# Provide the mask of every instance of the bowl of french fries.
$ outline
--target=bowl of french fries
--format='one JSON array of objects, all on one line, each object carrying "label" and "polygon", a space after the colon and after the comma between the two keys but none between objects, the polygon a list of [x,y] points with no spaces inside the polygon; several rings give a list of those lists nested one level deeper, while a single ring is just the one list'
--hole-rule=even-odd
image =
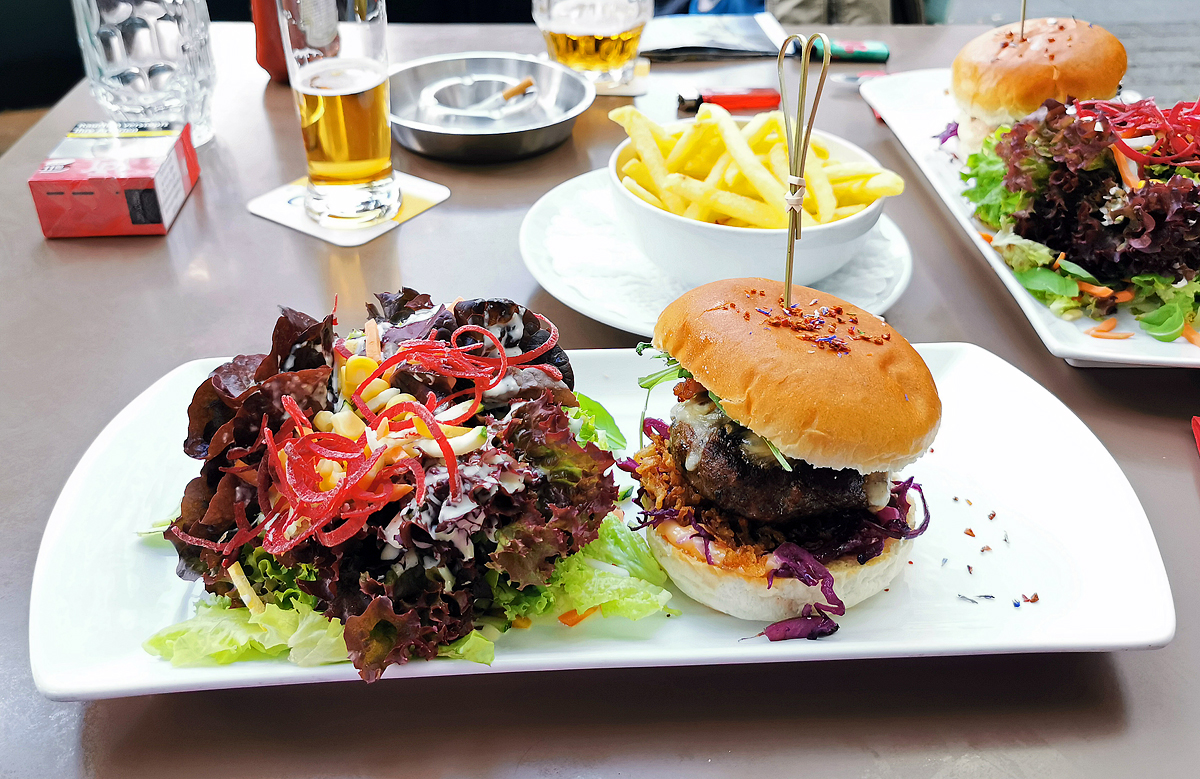
[{"label": "bowl of french fries", "polygon": [[[629,105],[612,110],[608,116],[624,128],[630,137],[615,149],[608,164],[616,212],[648,259],[686,284],[697,285],[732,277],[782,277],[788,230],[785,197],[789,161],[784,115],[778,111],[760,113],[749,119],[735,118],[719,106],[704,103],[694,119],[666,125],[657,124]],[[800,214],[802,239],[796,243],[793,282],[809,285],[837,271],[852,258],[882,214],[883,197],[901,194],[905,182],[862,149],[834,135],[814,130],[805,167],[806,192]]]}]

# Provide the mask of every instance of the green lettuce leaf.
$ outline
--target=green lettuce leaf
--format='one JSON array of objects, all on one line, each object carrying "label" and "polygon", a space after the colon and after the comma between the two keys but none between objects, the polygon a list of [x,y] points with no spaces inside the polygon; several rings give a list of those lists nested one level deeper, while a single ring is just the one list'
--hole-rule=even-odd
[{"label": "green lettuce leaf", "polygon": [[256,593],[267,603],[274,603],[284,609],[291,609],[295,603],[302,603],[313,609],[318,601],[315,596],[301,591],[297,585],[297,581],[316,581],[317,575],[315,567],[308,564],[302,564],[292,567],[281,566],[275,558],[260,547],[252,547],[246,546],[239,559],[244,572]]},{"label": "green lettuce leaf", "polygon": [[553,592],[547,587],[536,585],[529,585],[523,588],[515,588],[507,577],[494,570],[489,570],[485,577],[493,590],[493,608],[503,609],[506,621],[519,617],[535,617],[549,612],[554,606],[556,598]]},{"label": "green lettuce leaf", "polygon": [[561,588],[572,608],[581,613],[598,605],[604,617],[623,616],[635,621],[660,612],[671,598],[671,593],[644,580],[631,576],[619,567],[578,553],[561,561],[556,569],[554,583]]},{"label": "green lettuce leaf", "polygon": [[664,610],[672,594],[661,587],[668,578],[653,557],[645,540],[631,529],[614,512],[603,520],[597,538],[578,552],[558,561],[548,586],[513,587],[506,576],[490,570],[486,577],[493,590],[493,609],[502,609],[508,622],[518,617],[533,617],[552,612],[563,612],[573,608],[581,612],[598,605],[605,616],[622,616],[636,620]]},{"label": "green lettuce leaf", "polygon": [[1011,128],[1006,126],[998,129],[995,133],[984,140],[980,151],[969,156],[964,171],[960,174],[963,181],[974,183],[962,193],[976,208],[975,215],[983,223],[995,229],[1000,229],[1012,222],[1012,214],[1025,208],[1029,193],[1009,191],[1004,182],[1008,164],[996,154],[995,147],[998,139]]},{"label": "green lettuce leaf", "polygon": [[[344,627],[340,620],[328,618],[304,604],[299,604],[290,612],[298,615],[298,620],[294,631],[287,640],[289,650],[289,660],[299,666],[308,667],[346,661],[348,656],[344,635]],[[271,613],[269,606],[264,615]]]},{"label": "green lettuce leaf", "polygon": [[1004,229],[997,233],[993,238],[991,245],[993,249],[999,253],[1009,267],[1018,272],[1052,265],[1056,255],[1050,248],[1042,243],[1023,238],[1013,233],[1011,229]]},{"label": "green lettuce leaf", "polygon": [[602,522],[597,539],[586,546],[580,554],[602,562],[608,563],[622,568],[632,576],[660,586],[666,582],[667,576],[652,555],[644,538],[632,530],[616,514],[610,514]]},{"label": "green lettuce leaf", "polygon": [[598,605],[603,616],[622,616],[636,621],[663,610],[672,594],[661,587],[667,577],[654,559],[644,539],[633,531],[615,514],[611,514],[603,521],[598,538],[578,553],[558,562],[551,584],[561,590],[560,606],[563,598],[579,613]]},{"label": "green lettuce leaf", "polygon": [[438,646],[438,656],[456,659],[461,659],[486,665],[490,665],[494,661],[495,653],[494,643],[477,630],[473,630],[465,636],[446,645]]},{"label": "green lettuce leaf", "polygon": [[588,438],[579,438],[581,445],[593,440],[600,448],[612,451],[626,449],[627,443],[615,420],[603,405],[580,392],[574,392],[580,404],[577,409],[565,409],[572,418],[577,418],[570,412],[576,412],[579,417],[584,417],[590,425],[591,431]]},{"label": "green lettuce leaf", "polygon": [[284,609],[269,602],[261,614],[253,614],[248,608],[231,608],[228,597],[197,603],[196,616],[161,630],[142,645],[148,653],[162,657],[178,667],[232,663],[236,661],[279,657],[288,654],[290,659],[301,666],[348,661],[341,622],[324,617],[299,601],[293,609]]}]

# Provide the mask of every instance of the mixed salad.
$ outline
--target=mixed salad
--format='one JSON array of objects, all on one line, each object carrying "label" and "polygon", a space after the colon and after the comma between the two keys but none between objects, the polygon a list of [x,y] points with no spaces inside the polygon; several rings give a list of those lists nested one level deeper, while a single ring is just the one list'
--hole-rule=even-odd
[{"label": "mixed salad", "polygon": [[[961,178],[970,185],[964,193],[980,221],[996,231],[990,243],[1012,269],[1021,285],[1065,319],[1112,317],[1119,309],[1128,309],[1151,337],[1168,342],[1183,336],[1200,346],[1194,326],[1198,305],[1200,258],[1200,103],[1180,103],[1165,112],[1149,99],[1130,104],[1091,100],[1065,105],[1053,100],[1018,124],[998,129],[967,162]],[[1113,318],[1088,333],[1103,338],[1127,338],[1133,334],[1112,332]]]},{"label": "mixed salad", "polygon": [[267,354],[241,355],[216,369],[197,390],[188,411],[189,431],[183,450],[204,464],[184,492],[180,513],[162,533],[178,552],[180,576],[201,580],[207,593],[191,619],[160,631],[145,643],[146,650],[181,666],[285,656],[301,666],[350,660],[368,682],[393,664],[444,656],[491,663],[496,636],[546,613],[571,626],[594,612],[638,619],[666,610],[665,574],[618,511],[611,450],[625,444],[610,415],[593,401],[575,392],[571,367],[552,322],[506,299],[460,300],[447,307],[407,287],[397,294],[378,294],[363,328],[337,338],[334,313],[320,320],[284,307]]}]

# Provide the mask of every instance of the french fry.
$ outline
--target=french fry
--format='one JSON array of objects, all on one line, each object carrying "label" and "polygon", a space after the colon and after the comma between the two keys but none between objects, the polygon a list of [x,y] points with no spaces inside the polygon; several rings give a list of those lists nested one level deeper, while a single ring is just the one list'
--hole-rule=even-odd
[{"label": "french fry", "polygon": [[[608,116],[625,128],[636,156],[620,167],[622,185],[649,204],[686,217],[716,224],[764,228],[785,227],[788,219],[784,201],[789,175],[789,148],[786,140],[787,120],[780,111],[760,113],[740,126],[726,110],[713,104],[703,104],[694,123],[674,122],[665,126],[657,124],[629,105],[611,111]],[[813,136],[805,163],[806,193],[798,218],[805,228],[852,216],[880,197],[902,194],[905,184],[897,174],[862,161],[847,161],[831,158],[828,146]]]},{"label": "french fry", "polygon": [[653,191],[657,192],[665,208],[673,213],[682,214],[688,205],[679,196],[667,190],[664,186],[664,180],[668,174],[662,152],[654,134],[654,128],[665,135],[664,131],[653,122],[630,106],[623,106],[610,112],[609,117],[624,127],[631,140],[632,145],[645,165],[655,186]]},{"label": "french fry", "polygon": [[859,212],[866,208],[866,204],[853,204],[855,205],[840,206],[835,209],[833,220],[835,221],[850,216]]},{"label": "french fry", "polygon": [[635,119],[646,126],[657,144],[662,155],[669,154],[675,143],[676,139],[662,126],[651,120],[631,105],[627,105],[611,110],[608,115],[611,120],[621,125],[629,135],[631,126]]},{"label": "french fry", "polygon": [[660,199],[637,183],[631,176],[625,176],[622,180],[622,184],[631,192],[649,204],[661,209],[665,208]]},{"label": "french fry", "polygon": [[825,174],[821,160],[810,150],[807,156],[804,175],[806,187],[805,205],[814,215],[819,223],[832,222],[834,210],[838,207],[838,202],[832,186]]},{"label": "french fry", "polygon": [[882,172],[882,168],[863,162],[827,162],[825,166],[825,172],[830,181],[834,183],[855,178],[869,178]]},{"label": "french fry", "polygon": [[622,176],[631,178],[641,187],[647,191],[653,193],[658,189],[644,163],[639,159],[635,157],[627,162],[622,168],[620,172]]},{"label": "french fry", "polygon": [[716,163],[725,152],[723,145],[714,128],[710,128],[704,139],[698,146],[691,159],[686,161],[681,171],[692,178],[705,179]]},{"label": "french fry", "polygon": [[711,121],[705,120],[697,120],[686,129],[670,151],[666,159],[666,164],[668,172],[678,172],[689,158],[695,155],[700,144],[704,141],[713,125]]},{"label": "french fry", "polygon": [[[721,157],[713,166],[703,183],[707,186],[715,189],[717,185],[732,162],[728,154],[724,153]],[[698,201],[693,201],[685,211],[684,216],[702,221],[711,221],[712,215],[710,210]]]},{"label": "french fry", "polygon": [[790,174],[789,167],[788,152],[784,143],[779,143],[772,147],[769,153],[769,166],[772,173],[781,184],[785,186],[785,191],[787,191],[787,181]]},{"label": "french fry", "polygon": [[844,181],[833,185],[834,192],[839,205],[845,206],[859,204],[868,205],[880,197],[897,195],[902,193],[904,187],[903,180],[896,174],[890,171],[883,171],[869,179],[856,179]]},{"label": "french fry", "polygon": [[[724,141],[729,154],[741,171],[760,194],[767,208],[776,213],[779,219],[770,221],[781,221],[785,215],[783,206],[784,188],[766,169],[751,150],[747,141],[727,111],[719,106],[711,105],[711,114],[717,123],[717,127]],[[756,132],[764,132],[769,120],[765,117]],[[750,124],[758,120],[757,116]],[[730,215],[745,218],[735,214]]]},{"label": "french fry", "polygon": [[700,203],[707,208],[744,221],[759,227],[776,228],[786,226],[783,218],[764,202],[719,190],[703,182],[678,174],[669,174],[666,179],[666,186],[672,192],[691,201]]}]

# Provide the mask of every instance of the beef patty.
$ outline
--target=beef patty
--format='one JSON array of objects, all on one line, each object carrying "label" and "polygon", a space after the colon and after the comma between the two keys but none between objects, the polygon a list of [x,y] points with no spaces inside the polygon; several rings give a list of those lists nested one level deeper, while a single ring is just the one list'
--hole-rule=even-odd
[{"label": "beef patty", "polygon": [[723,415],[714,422],[712,413],[700,417],[679,415],[670,426],[669,449],[680,471],[696,492],[726,510],[759,522],[782,522],[849,509],[869,508],[863,475],[851,469],[838,470],[814,467],[802,461],[788,459],[793,471],[785,471],[773,457],[768,460],[747,451],[744,441],[752,433]]}]

